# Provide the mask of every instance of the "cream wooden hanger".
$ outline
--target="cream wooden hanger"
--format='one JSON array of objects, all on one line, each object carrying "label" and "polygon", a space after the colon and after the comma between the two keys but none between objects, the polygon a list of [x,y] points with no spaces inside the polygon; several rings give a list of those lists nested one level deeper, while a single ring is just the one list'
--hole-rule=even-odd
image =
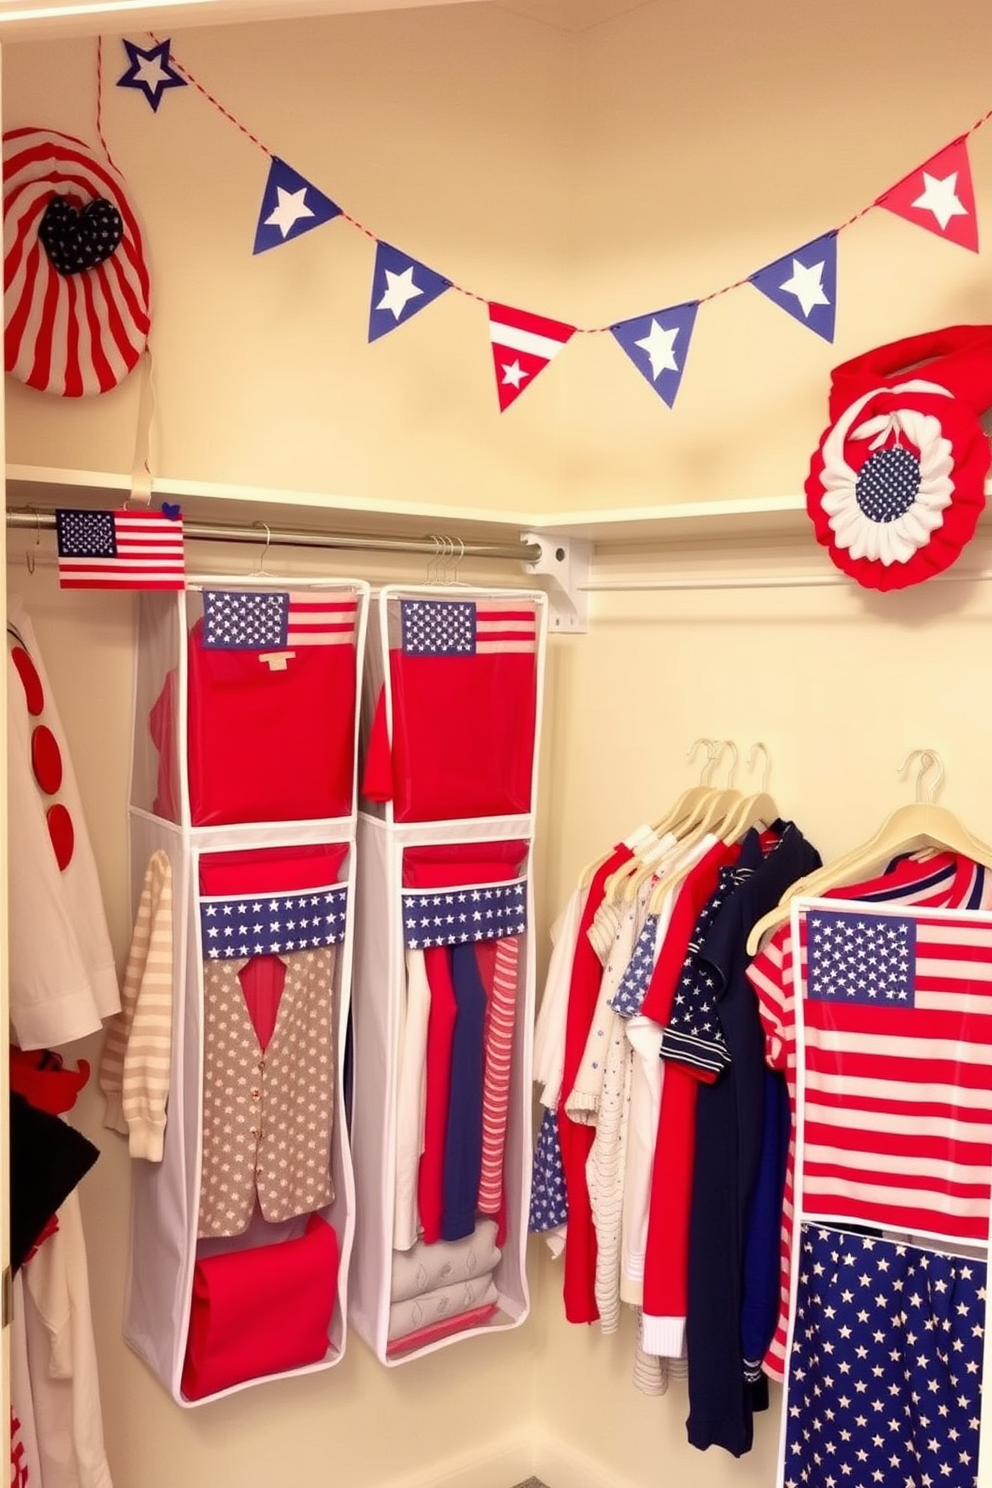
[{"label": "cream wooden hanger", "polygon": [[[944,776],[943,762],[934,750],[913,750],[898,769],[901,775],[914,757],[919,759],[916,802],[896,809],[869,840],[853,851],[805,877],[790,887],[775,909],[758,921],[748,936],[747,951],[753,957],[765,935],[787,921],[790,913],[789,905],[794,897],[819,897],[827,890],[864,877],[875,867],[913,849],[930,846],[965,857],[992,870],[992,847],[973,835],[953,812],[934,804],[934,795]],[[931,768],[937,772],[934,779],[924,787],[924,779]]]},{"label": "cream wooden hanger", "polygon": [[[736,744],[731,740],[721,741],[721,749],[729,748],[733,755],[728,777],[728,785],[693,813],[691,817],[678,826],[679,846],[685,849],[695,846],[709,833],[720,833],[728,814],[740,805],[741,794],[730,785],[735,772],[739,756]],[[698,858],[694,857],[664,876],[655,890],[649,903],[649,913],[659,913],[666,894],[680,884],[692,870]],[[628,880],[624,898],[629,902],[636,897],[637,890],[634,886],[634,880]]]},{"label": "cream wooden hanger", "polygon": [[764,759],[761,791],[741,800],[738,810],[725,825],[722,834],[723,840],[728,844],[738,841],[753,827],[763,822],[768,827],[780,814],[773,798],[767,791],[767,781],[770,770],[770,756],[766,745],[759,740],[752,746],[747,759],[747,769],[753,768],[756,752],[761,749]]},{"label": "cream wooden hanger", "polygon": [[651,824],[652,839],[649,845],[642,850],[632,849],[635,855],[607,879],[603,896],[610,903],[623,902],[625,885],[631,877],[645,868],[652,872],[659,859],[667,850],[658,840],[671,830],[672,825],[682,820],[699,802],[715,794],[715,790],[707,778],[717,762],[719,752],[713,739],[700,737],[696,739],[687,751],[687,758],[691,763],[699,746],[706,746],[707,758],[700,775],[700,784],[685,790],[669,812]]},{"label": "cream wooden hanger", "polygon": [[[704,824],[712,818],[720,821],[732,802],[728,798],[738,799],[738,793],[719,788],[707,787],[705,794],[691,803],[687,813],[675,819],[667,833],[677,835],[680,843],[692,844],[709,828]],[[662,858],[668,855],[673,844],[662,840],[652,853],[644,855],[639,862],[624,865],[613,888],[610,902],[632,904],[637,900],[644,883],[655,874]],[[714,747],[716,752],[709,764],[717,763],[725,748],[733,749],[734,758],[730,771],[731,777],[737,761],[737,748],[731,741],[719,741]]]}]

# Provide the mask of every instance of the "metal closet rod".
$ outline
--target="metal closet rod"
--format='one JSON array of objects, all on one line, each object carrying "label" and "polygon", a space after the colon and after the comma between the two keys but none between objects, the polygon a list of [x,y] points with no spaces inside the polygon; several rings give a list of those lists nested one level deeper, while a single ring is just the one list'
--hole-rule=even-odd
[{"label": "metal closet rod", "polygon": [[[184,520],[184,537],[193,540],[249,543],[276,546],[347,549],[424,555],[456,562],[467,559],[513,560],[528,564],[538,561],[542,550],[538,544],[525,542],[505,543],[464,542],[448,535],[409,537],[282,528],[263,522],[247,525],[197,522]],[[55,530],[55,511],[11,508],[6,511],[6,524],[9,529],[34,531]]]}]

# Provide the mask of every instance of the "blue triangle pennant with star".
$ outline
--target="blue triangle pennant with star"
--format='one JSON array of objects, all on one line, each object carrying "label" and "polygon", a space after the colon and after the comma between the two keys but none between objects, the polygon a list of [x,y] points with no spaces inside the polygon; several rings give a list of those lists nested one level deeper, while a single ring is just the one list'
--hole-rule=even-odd
[{"label": "blue triangle pennant with star", "polygon": [[331,220],[341,213],[341,208],[312,184],[277,157],[273,157],[261,204],[252,253],[257,254],[277,246]]},{"label": "blue triangle pennant with star", "polygon": [[670,408],[674,405],[683,374],[699,302],[690,302],[619,322],[610,327],[611,332],[631,360],[655,391]]},{"label": "blue triangle pennant with star", "polygon": [[835,328],[837,269],[836,231],[831,231],[755,272],[749,278],[755,287],[781,308],[829,342],[833,341]]},{"label": "blue triangle pennant with star", "polygon": [[368,339],[370,343],[391,331],[429,305],[451,286],[450,280],[387,243],[379,241],[377,245],[370,302]]}]

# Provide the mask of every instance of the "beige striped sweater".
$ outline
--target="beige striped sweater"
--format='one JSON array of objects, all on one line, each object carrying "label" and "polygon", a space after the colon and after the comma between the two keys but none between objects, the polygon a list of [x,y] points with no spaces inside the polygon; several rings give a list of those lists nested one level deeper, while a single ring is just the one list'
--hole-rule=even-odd
[{"label": "beige striped sweater", "polygon": [[104,1126],[128,1136],[130,1156],[157,1162],[162,1160],[171,1062],[173,978],[172,871],[167,853],[160,849],[153,854],[147,866],[130,947],[121,998],[121,1012],[109,1020],[98,1080],[106,1100]]}]

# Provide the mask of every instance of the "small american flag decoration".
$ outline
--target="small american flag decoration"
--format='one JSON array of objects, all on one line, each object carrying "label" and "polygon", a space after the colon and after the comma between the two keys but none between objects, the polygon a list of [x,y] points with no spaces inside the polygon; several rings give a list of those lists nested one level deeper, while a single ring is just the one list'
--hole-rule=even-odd
[{"label": "small american flag decoration", "polygon": [[159,511],[122,509],[115,511],[60,509],[56,514],[59,583],[61,588],[182,590],[185,586],[182,515],[170,517]]}]

